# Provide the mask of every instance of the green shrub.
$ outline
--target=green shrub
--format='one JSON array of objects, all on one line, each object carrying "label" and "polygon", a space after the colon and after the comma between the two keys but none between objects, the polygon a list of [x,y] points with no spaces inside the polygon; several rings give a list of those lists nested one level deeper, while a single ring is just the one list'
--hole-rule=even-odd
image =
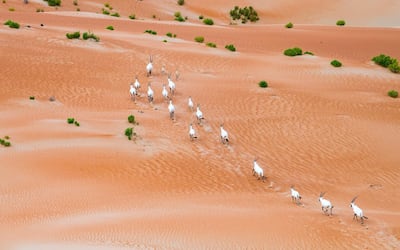
[{"label": "green shrub", "polygon": [[80,33],[81,32],[77,31],[73,33],[67,33],[66,36],[68,39],[79,39],[80,37]]},{"label": "green shrub", "polygon": [[233,20],[241,20],[242,23],[246,23],[248,21],[255,22],[259,20],[258,14],[255,9],[251,6],[247,7],[246,5],[244,8],[240,8],[239,6],[235,6],[231,11],[230,9],[230,15]]},{"label": "green shrub", "polygon": [[78,126],[79,128],[80,124],[79,122],[75,120],[74,122],[75,126]]},{"label": "green shrub", "polygon": [[313,55],[315,55],[311,52],[308,51],[304,52],[304,54]]},{"label": "green shrub", "polygon": [[393,98],[397,98],[398,96],[398,92],[395,90],[391,90],[388,92],[388,96],[392,97]]},{"label": "green shrub", "polygon": [[136,123],[135,118],[135,116],[133,115],[129,115],[128,118],[128,122],[134,124]]},{"label": "green shrub", "polygon": [[112,26],[107,26],[106,29],[110,30],[114,30],[114,27]]},{"label": "green shrub", "polygon": [[177,0],[177,4],[182,6],[183,4],[184,6],[184,0]]},{"label": "green shrub", "polygon": [[31,100],[35,100],[35,97],[34,96],[30,96],[29,99]]},{"label": "green shrub", "polygon": [[380,56],[376,56],[372,58],[372,62],[373,61],[377,64],[386,68],[391,64],[393,63],[393,59],[389,56],[382,54],[378,55]]},{"label": "green shrub", "polygon": [[102,11],[103,14],[106,15],[110,15],[110,11],[106,9],[103,8]]},{"label": "green shrub", "polygon": [[7,140],[8,140],[11,138],[7,135],[3,137]]},{"label": "green shrub", "polygon": [[235,46],[233,44],[229,44],[225,46],[225,48],[233,52],[237,51],[236,50]]},{"label": "green shrub", "polygon": [[165,35],[172,38],[175,38],[177,35],[170,32],[169,32]]},{"label": "green shrub", "polygon": [[345,21],[343,20],[338,20],[336,23],[337,26],[344,26],[345,25]]},{"label": "green shrub", "polygon": [[177,17],[176,16],[175,20],[181,22],[185,22],[185,19],[181,16]]},{"label": "green shrub", "polygon": [[394,59],[394,62],[388,66],[388,68],[391,72],[395,73],[399,73],[400,71],[400,65],[399,67],[398,63],[396,59]]},{"label": "green shrub", "polygon": [[4,144],[2,144],[6,147],[10,147],[11,145],[12,144],[8,141],[4,141]]},{"label": "green shrub", "polygon": [[133,19],[137,19],[136,18],[135,14],[132,14],[128,17],[133,20]]},{"label": "green shrub", "polygon": [[331,61],[331,63],[330,64],[335,67],[341,67],[342,65],[343,64],[339,61],[335,59],[336,60]]},{"label": "green shrub", "polygon": [[165,38],[163,41],[164,43],[168,42]]},{"label": "green shrub", "polygon": [[120,17],[120,14],[118,12],[114,12],[116,13],[111,14],[111,16],[116,17]]},{"label": "green shrub", "polygon": [[153,35],[157,35],[157,32],[152,30],[145,30],[144,33],[148,33]]},{"label": "green shrub", "polygon": [[3,24],[9,26],[11,28],[18,29],[20,28],[20,24],[11,20],[8,20]]},{"label": "green shrub", "polygon": [[204,19],[203,22],[204,24],[209,25],[213,25],[214,23],[212,19],[208,18],[206,19]]},{"label": "green shrub", "polygon": [[214,48],[216,48],[216,44],[211,42],[207,42],[209,43],[206,43],[206,46]]},{"label": "green shrub", "polygon": [[293,28],[293,24],[290,22],[286,24],[285,27],[288,28]]},{"label": "green shrub", "polygon": [[90,32],[84,32],[82,36],[83,39],[85,40],[92,39],[96,41],[97,42],[100,40],[99,37]]},{"label": "green shrub", "polygon": [[290,48],[285,50],[284,53],[284,55],[289,56],[295,56],[302,55],[302,49],[297,47],[293,47],[295,48]]},{"label": "green shrub", "polygon": [[75,121],[75,119],[73,118],[67,118],[67,123],[69,124],[73,124]]},{"label": "green shrub", "polygon": [[268,87],[268,83],[264,80],[263,80],[258,83],[259,87],[263,88],[267,88]]},{"label": "green shrub", "polygon": [[128,127],[130,128],[126,128],[125,131],[125,136],[127,136],[130,141],[132,138],[132,136],[136,136],[136,134],[133,130],[133,127]]},{"label": "green shrub", "polygon": [[60,6],[61,4],[61,0],[47,0],[49,6]]},{"label": "green shrub", "polygon": [[200,36],[198,36],[194,38],[195,41],[201,43],[205,42],[204,41],[204,37]]},{"label": "green shrub", "polygon": [[201,14],[198,18],[200,19],[198,20],[201,20],[205,17],[202,15]]}]

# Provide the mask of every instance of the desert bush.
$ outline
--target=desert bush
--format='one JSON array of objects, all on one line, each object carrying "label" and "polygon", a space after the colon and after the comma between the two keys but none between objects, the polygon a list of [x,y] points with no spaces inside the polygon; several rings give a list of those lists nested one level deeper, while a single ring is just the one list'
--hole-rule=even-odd
[{"label": "desert bush", "polygon": [[297,47],[293,47],[295,48],[290,48],[285,50],[284,53],[284,55],[289,56],[295,56],[302,55],[302,49]]},{"label": "desert bush", "polygon": [[345,25],[345,21],[343,20],[338,20],[336,23],[337,26],[344,26]]},{"label": "desert bush", "polygon": [[177,17],[176,16],[175,20],[181,22],[185,22],[186,19],[181,16]]},{"label": "desert bush", "polygon": [[204,37],[200,36],[198,36],[194,38],[195,41],[201,43],[205,42],[204,41]]},{"label": "desert bush", "polygon": [[15,12],[15,8],[11,7],[10,9],[9,7],[9,11],[13,12],[14,10]]},{"label": "desert bush", "polygon": [[136,18],[135,14],[132,14],[128,17],[133,20],[133,19],[137,19]]},{"label": "desert bush", "polygon": [[31,100],[35,100],[35,97],[34,96],[30,96],[29,99]]},{"label": "desert bush", "polygon": [[69,124],[73,124],[75,121],[75,119],[71,117],[72,118],[67,118],[67,123]]},{"label": "desert bush", "polygon": [[114,12],[116,13],[111,14],[111,16],[116,17],[120,17],[120,14],[118,12]]},{"label": "desert bush", "polygon": [[125,131],[125,136],[127,136],[130,141],[132,138],[132,136],[136,136],[136,132],[135,134],[134,129],[133,127],[128,127],[130,128],[126,128]]},{"label": "desert bush", "polygon": [[77,0],[73,0],[73,5],[76,6],[78,5],[78,1]]},{"label": "desert bush", "polygon": [[106,29],[110,30],[114,30],[114,27],[112,26],[107,26]]},{"label": "desert bush", "polygon": [[393,98],[397,98],[398,96],[398,92],[395,90],[391,90],[388,92],[388,96],[392,97]]},{"label": "desert bush", "polygon": [[169,32],[165,34],[167,35],[166,36],[173,38],[175,38],[177,35],[170,32]]},{"label": "desert bush", "polygon": [[44,0],[47,1],[49,6],[60,6],[61,4],[61,0]]},{"label": "desert bush", "polygon": [[8,141],[1,139],[0,140],[0,144],[4,146],[5,147],[10,147],[11,145],[12,144]]},{"label": "desert bush", "polygon": [[339,61],[335,59],[336,60],[332,60],[330,64],[335,67],[341,67],[342,65],[343,64]]},{"label": "desert bush", "polygon": [[177,4],[182,6],[183,4],[184,6],[184,0],[177,0]]},{"label": "desert bush", "polygon": [[285,27],[288,28],[293,28],[293,24],[290,22],[286,24]]},{"label": "desert bush", "polygon": [[241,20],[242,23],[246,23],[248,21],[255,22],[259,20],[258,14],[255,9],[251,6],[247,7],[246,5],[244,8],[240,8],[239,6],[235,6],[231,11],[230,9],[230,15],[233,20]]},{"label": "desert bush", "polygon": [[96,41],[97,43],[100,39],[100,38],[94,34],[90,32],[84,32],[82,36],[83,39],[85,40],[92,39]]},{"label": "desert bush", "polygon": [[107,8],[112,8],[110,4],[108,3],[104,3],[104,6]]},{"label": "desert bush", "polygon": [[313,52],[307,51],[305,52],[304,53],[304,54],[313,55],[315,54],[311,53]]},{"label": "desert bush", "polygon": [[2,3],[5,4],[6,2],[6,0],[3,0]]},{"label": "desert bush", "polygon": [[212,19],[208,18],[206,19],[204,19],[203,22],[204,24],[209,25],[213,25],[214,23]]},{"label": "desert bush", "polygon": [[20,28],[20,24],[11,20],[8,20],[3,24],[9,26],[11,28],[18,29]]},{"label": "desert bush", "polygon": [[164,43],[168,42],[165,38],[163,41]]},{"label": "desert bush", "polygon": [[209,43],[206,43],[206,46],[214,48],[216,48],[216,44],[211,42],[207,42]]},{"label": "desert bush", "polygon": [[233,44],[229,44],[225,46],[225,48],[233,52],[237,51],[236,50],[235,46]]},{"label": "desert bush", "polygon": [[397,61],[398,60],[394,59],[392,64],[389,65],[388,68],[391,72],[395,73],[399,73],[400,71],[400,66],[399,66]]},{"label": "desert bush", "polygon": [[110,15],[110,11],[106,9],[103,8],[102,11],[103,14],[106,15]]},{"label": "desert bush", "polygon": [[75,120],[74,122],[75,126],[78,126],[79,128],[80,124],[79,122]]},{"label": "desert bush", "polygon": [[144,33],[148,33],[153,35],[157,35],[157,32],[152,30],[145,30]]},{"label": "desert bush", "polygon": [[36,11],[37,12],[44,12],[44,9],[37,8]]},{"label": "desert bush", "polygon": [[202,15],[201,14],[198,18],[200,19],[198,20],[201,20],[205,17]]},{"label": "desert bush", "polygon": [[384,54],[380,54],[380,55],[373,57],[372,60],[373,61],[377,64],[386,68],[391,64],[393,63],[393,59],[391,57]]},{"label": "desert bush", "polygon": [[135,116],[133,115],[129,115],[128,118],[128,122],[134,124],[136,123],[135,118]]},{"label": "desert bush", "polygon": [[3,137],[7,140],[8,140],[11,138],[7,135]]},{"label": "desert bush", "polygon": [[80,10],[80,8],[78,8],[75,10],[79,12]]},{"label": "desert bush", "polygon": [[264,80],[263,80],[258,83],[259,87],[263,88],[267,88],[268,87],[268,83]]},{"label": "desert bush", "polygon": [[67,33],[66,36],[68,39],[79,39],[80,37],[80,33],[81,32],[77,31],[72,33]]}]

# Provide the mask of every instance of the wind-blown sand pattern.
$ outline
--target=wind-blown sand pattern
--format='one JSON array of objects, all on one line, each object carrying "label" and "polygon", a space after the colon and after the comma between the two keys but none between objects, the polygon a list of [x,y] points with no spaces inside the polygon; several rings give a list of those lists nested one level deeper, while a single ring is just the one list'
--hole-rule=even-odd
[{"label": "wind-blown sand pattern", "polygon": [[[0,116],[0,137],[10,135],[11,147],[0,147],[0,249],[300,249],[400,249],[400,153],[400,100],[387,97],[387,91],[400,88],[400,76],[372,63],[370,58],[382,53],[400,59],[399,1],[334,1],[321,8],[320,1],[309,0],[295,6],[292,1],[186,1],[185,6],[178,6],[175,1],[108,1],[121,18],[100,14],[105,2],[97,1],[62,1],[62,6],[55,9],[38,0],[28,2],[8,0],[0,5],[1,22],[11,19],[21,24],[20,30],[0,25]],[[260,21],[255,24],[229,25],[228,11],[235,5],[252,5],[259,13]],[[168,103],[161,98],[162,84],[167,84],[167,76],[160,73],[163,63],[177,85],[173,101],[176,109],[174,122],[169,119]],[[100,37],[100,42],[67,39],[65,33],[89,30]],[[358,204],[369,218],[363,225],[352,220],[351,199],[357,195]],[[187,106],[187,96],[192,96],[195,105],[200,104],[205,119],[200,126]],[[334,206],[332,217],[323,215],[317,196],[323,191]],[[140,124],[134,127],[138,137],[130,142],[124,134],[131,113]],[[283,50],[296,46],[316,54],[290,58],[283,55]],[[130,99],[129,86],[137,74],[142,86],[135,102]],[[255,156],[268,179],[263,183],[251,174]],[[291,202],[290,193],[291,184],[302,194],[302,205],[298,206]],[[230,145],[222,145],[218,136],[221,123],[229,133]],[[154,58],[154,73],[147,79],[145,69],[150,53]],[[152,83],[155,94],[154,104],[149,104],[146,95],[148,81]],[[193,40],[195,36],[204,36],[206,42],[215,42],[218,48],[210,48]],[[177,10],[189,19],[183,23],[173,21],[173,15]],[[199,15],[213,19],[216,25],[206,26],[197,19]],[[192,142],[187,134],[191,122],[199,137]],[[66,123],[68,116],[80,121],[80,128]],[[329,62],[334,59],[341,60],[343,67],[334,69]],[[223,47],[232,42],[238,51],[231,53]],[[346,27],[334,26],[337,19],[346,19]],[[270,86],[263,90],[257,83],[265,79]],[[143,33],[147,28],[158,32],[157,36]],[[288,21],[294,22],[294,29],[283,28]],[[176,39],[165,36],[168,31],[177,34]],[[181,73],[177,81],[174,76],[176,69]],[[136,21],[127,17],[136,13]],[[114,26],[114,31],[104,29],[110,25]],[[41,7],[45,12],[35,13]]]}]

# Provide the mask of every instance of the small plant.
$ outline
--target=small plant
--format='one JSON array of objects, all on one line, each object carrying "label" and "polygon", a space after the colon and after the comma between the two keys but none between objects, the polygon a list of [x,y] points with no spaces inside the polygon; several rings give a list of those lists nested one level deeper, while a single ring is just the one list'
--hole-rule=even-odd
[{"label": "small plant", "polygon": [[114,30],[114,27],[112,26],[107,26],[106,29],[110,30]]},{"label": "small plant", "polygon": [[233,44],[229,44],[225,46],[225,48],[233,52],[237,51],[236,50],[235,46]]},{"label": "small plant", "polygon": [[128,118],[128,122],[134,124],[136,124],[135,117],[134,115],[129,115]]},{"label": "small plant", "polygon": [[77,0],[73,0],[73,4],[74,6],[78,6],[78,1]]},{"label": "small plant", "polygon": [[36,11],[37,12],[44,12],[44,9],[37,8]]},{"label": "small plant", "polygon": [[7,140],[11,139],[10,138],[7,134],[4,138]]},{"label": "small plant", "polygon": [[75,119],[73,118],[67,118],[67,123],[69,124],[73,124],[75,121]]},{"label": "small plant", "polygon": [[72,33],[67,33],[66,36],[68,39],[79,39],[80,37],[80,33],[81,32],[77,31]]},{"label": "small plant", "polygon": [[111,7],[112,6],[108,3],[104,3],[104,5],[105,7],[110,9]]},{"label": "small plant", "polygon": [[209,25],[213,25],[214,23],[212,19],[208,18],[206,19],[204,19],[203,22],[204,24]]},{"label": "small plant", "polygon": [[132,138],[132,136],[136,136],[136,134],[133,130],[133,127],[128,127],[130,128],[126,128],[125,131],[125,136],[127,136],[130,141]]},{"label": "small plant", "polygon": [[106,9],[103,8],[102,11],[103,14],[106,15],[110,15],[110,11]]},{"label": "small plant", "polygon": [[133,19],[137,19],[136,18],[135,14],[132,14],[128,17],[133,20]]},{"label": "small plant", "polygon": [[168,42],[165,38],[163,41],[164,43]]},{"label": "small plant", "polygon": [[15,8],[11,7],[10,9],[9,7],[9,11],[13,12],[14,10],[15,12]]},{"label": "small plant", "polygon": [[10,138],[7,136],[3,137],[6,139],[1,139],[0,137],[0,144],[4,146],[5,147],[10,147],[11,145],[12,144],[8,141],[6,141]]},{"label": "small plant", "polygon": [[35,100],[35,97],[34,96],[30,96],[29,99],[31,100]]},{"label": "small plant", "polygon": [[290,48],[285,50],[284,53],[284,55],[289,56],[295,56],[302,55],[302,49],[297,47],[293,47],[295,48]]},{"label": "small plant", "polygon": [[90,32],[84,32],[82,36],[83,39],[85,40],[92,39],[96,41],[97,42],[100,40],[99,37]]},{"label": "small plant", "polygon": [[183,4],[184,6],[184,0],[177,0],[177,4],[182,6]]},{"label": "small plant", "polygon": [[114,12],[116,13],[111,14],[111,16],[116,17],[120,17],[120,14],[118,12]]},{"label": "small plant", "polygon": [[264,80],[263,80],[258,83],[259,87],[263,88],[267,88],[268,87],[268,83]]},{"label": "small plant", "polygon": [[169,32],[165,35],[172,38],[175,38],[177,35],[170,32]]},{"label": "small plant", "polygon": [[335,59],[336,60],[331,61],[331,63],[330,64],[335,67],[341,67],[342,65],[343,64],[339,61]]},{"label": "small plant", "polygon": [[304,54],[311,55],[315,55],[311,52],[308,51],[304,52]]},{"label": "small plant", "polygon": [[173,19],[180,22],[184,22],[185,20],[186,19],[182,17],[181,12],[176,12],[174,13],[175,19]]},{"label": "small plant", "polygon": [[3,0],[2,3],[5,4],[6,2],[6,0]]},{"label": "small plant", "polygon": [[61,0],[47,0],[49,6],[60,6],[61,4]]},{"label": "small plant", "polygon": [[345,25],[345,21],[343,20],[338,20],[336,23],[337,26],[344,26]]},{"label": "small plant", "polygon": [[230,15],[233,20],[241,20],[242,23],[246,23],[247,21],[254,22],[258,21],[259,19],[258,14],[255,9],[251,6],[247,7],[246,5],[244,8],[240,8],[239,6],[235,6],[231,11],[230,9]]},{"label": "small plant", "polygon": [[397,98],[398,96],[398,92],[395,90],[391,90],[388,92],[388,96],[392,97],[393,98]]},{"label": "small plant", "polygon": [[153,35],[157,35],[157,32],[152,30],[145,30],[144,33],[148,33]]},{"label": "small plant", "polygon": [[293,28],[293,23],[290,22],[286,24],[285,27],[288,28]]},{"label": "small plant", "polygon": [[74,123],[75,126],[79,127],[80,125],[80,123],[79,122],[75,120]]},{"label": "small plant", "polygon": [[204,41],[204,37],[200,36],[198,36],[194,38],[195,41],[199,43],[203,43]]},{"label": "small plant", "polygon": [[201,14],[198,18],[200,19],[198,20],[201,20],[205,17],[202,15]]},{"label": "small plant", "polygon": [[400,71],[400,66],[399,66],[397,61],[398,60],[394,59],[392,64],[389,65],[388,68],[391,72],[395,73],[399,73]]},{"label": "small plant", "polygon": [[206,43],[206,46],[213,48],[216,48],[216,44],[211,42],[207,42],[209,43]]},{"label": "small plant", "polygon": [[79,12],[80,10],[80,8],[78,8],[75,10]]},{"label": "small plant", "polygon": [[19,29],[20,26],[19,23],[15,22],[11,20],[8,20],[3,24],[9,26],[10,28]]}]

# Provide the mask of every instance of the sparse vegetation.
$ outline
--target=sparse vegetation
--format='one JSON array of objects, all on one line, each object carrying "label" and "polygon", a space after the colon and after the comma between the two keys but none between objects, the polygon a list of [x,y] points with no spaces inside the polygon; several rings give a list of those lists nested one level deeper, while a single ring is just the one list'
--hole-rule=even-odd
[{"label": "sparse vegetation", "polygon": [[135,14],[132,14],[128,17],[133,20],[137,18],[136,17]]},{"label": "sparse vegetation", "polygon": [[15,8],[11,7],[10,9],[9,7],[9,11],[13,12],[14,10],[15,12]]},{"label": "sparse vegetation", "polygon": [[145,30],[144,33],[148,33],[153,35],[157,35],[157,32],[153,30]]},{"label": "sparse vegetation", "polygon": [[128,122],[134,124],[136,124],[135,117],[134,115],[129,115],[128,118]]},{"label": "sparse vegetation", "polygon": [[330,64],[335,67],[341,67],[342,65],[343,64],[339,61],[335,59],[336,60],[331,61],[331,63]]},{"label": "sparse vegetation", "polygon": [[68,39],[79,39],[80,37],[80,33],[81,32],[77,31],[72,33],[67,33],[66,36]]},{"label": "sparse vegetation", "polygon": [[11,145],[12,144],[8,141],[6,141],[10,139],[9,136],[5,136],[4,139],[0,138],[0,144],[4,146],[5,147],[10,147]]},{"label": "sparse vegetation", "polygon": [[206,43],[206,46],[214,48],[216,48],[216,44],[211,42],[207,42],[209,43]]},{"label": "sparse vegetation", "polygon": [[175,38],[177,35],[170,32],[169,32],[165,35],[172,38]]},{"label": "sparse vegetation", "polygon": [[286,24],[285,27],[288,28],[293,28],[293,23],[290,22]]},{"label": "sparse vegetation", "polygon": [[8,20],[3,24],[9,26],[11,28],[18,29],[20,28],[20,24],[11,20]]},{"label": "sparse vegetation", "polygon": [[84,32],[82,36],[83,39],[85,40],[92,39],[96,41],[97,42],[99,42],[100,38],[94,34],[90,32]]},{"label": "sparse vegetation", "polygon": [[77,0],[73,0],[73,4],[74,6],[78,6],[78,1]]},{"label": "sparse vegetation", "polygon": [[247,23],[248,21],[253,22],[255,22],[259,20],[258,14],[255,9],[251,6],[247,7],[246,5],[244,8],[240,8],[239,6],[235,6],[231,11],[230,9],[230,15],[233,20],[241,20],[242,23]]},{"label": "sparse vegetation", "polygon": [[38,8],[37,7],[36,12],[44,12],[44,9]]},{"label": "sparse vegetation", "polygon": [[125,129],[125,136],[127,136],[130,141],[132,138],[132,136],[136,136],[136,132],[135,134],[134,129],[133,127],[129,127]]},{"label": "sparse vegetation", "polygon": [[79,12],[80,10],[80,8],[78,8],[75,10]]},{"label": "sparse vegetation", "polygon": [[398,96],[398,92],[395,90],[391,90],[388,92],[388,96],[392,97],[393,98],[397,98]]},{"label": "sparse vegetation", "polygon": [[112,26],[107,26],[106,29],[110,30],[114,30],[114,27]]},{"label": "sparse vegetation", "polygon": [[3,0],[2,3],[5,4],[6,2],[6,0]]},{"label": "sparse vegetation", "polygon": [[204,19],[203,22],[204,24],[209,25],[213,25],[214,23],[212,19],[208,18],[206,19]]},{"label": "sparse vegetation", "polygon": [[35,100],[35,97],[34,96],[30,96],[29,99],[31,100]]},{"label": "sparse vegetation", "polygon": [[343,20],[338,20],[336,23],[337,26],[344,26],[345,25],[345,21]]},{"label": "sparse vegetation", "polygon": [[200,36],[198,36],[194,38],[195,41],[199,43],[203,43],[204,41],[204,37]]},{"label": "sparse vegetation", "polygon": [[225,48],[233,52],[237,51],[236,50],[235,46],[233,44],[229,44],[225,46]]},{"label": "sparse vegetation", "polygon": [[165,38],[163,41],[164,42],[166,42],[164,43],[168,42]]},{"label": "sparse vegetation", "polygon": [[47,1],[49,6],[61,6],[61,0],[44,0]]},{"label": "sparse vegetation", "polygon": [[177,4],[182,6],[183,4],[184,6],[185,1],[183,0],[177,0]]},{"label": "sparse vegetation", "polygon": [[307,52],[304,52],[304,54],[311,55],[315,55],[311,52],[309,51],[305,51]]},{"label": "sparse vegetation", "polygon": [[75,126],[78,126],[79,128],[80,124],[79,122],[75,120],[74,122]]},{"label": "sparse vegetation", "polygon": [[202,15],[201,14],[198,18],[200,19],[198,20],[201,20],[205,17]]},{"label": "sparse vegetation", "polygon": [[116,17],[120,17],[120,14],[118,12],[114,12],[116,13],[111,14],[111,16]]},{"label": "sparse vegetation", "polygon": [[75,121],[75,119],[71,117],[69,118],[67,118],[67,123],[69,124],[73,124]]},{"label": "sparse vegetation", "polygon": [[106,15],[110,15],[110,11],[106,9],[103,8],[102,11],[103,14]]},{"label": "sparse vegetation", "polygon": [[391,72],[395,73],[399,73],[400,71],[400,67],[398,63],[397,59],[396,59],[384,54],[380,54],[379,56],[376,56],[372,58],[372,62],[373,61],[377,64],[383,67],[388,68]]},{"label": "sparse vegetation", "polygon": [[263,80],[258,83],[259,87],[263,88],[267,88],[268,87],[268,83],[264,80]]},{"label": "sparse vegetation", "polygon": [[186,19],[182,17],[181,12],[176,12],[174,13],[175,19],[173,19],[180,22],[184,22],[185,20]]},{"label": "sparse vegetation", "polygon": [[284,53],[284,55],[289,56],[295,56],[302,55],[302,49],[297,47],[293,47],[295,48],[290,48],[285,50]]}]

